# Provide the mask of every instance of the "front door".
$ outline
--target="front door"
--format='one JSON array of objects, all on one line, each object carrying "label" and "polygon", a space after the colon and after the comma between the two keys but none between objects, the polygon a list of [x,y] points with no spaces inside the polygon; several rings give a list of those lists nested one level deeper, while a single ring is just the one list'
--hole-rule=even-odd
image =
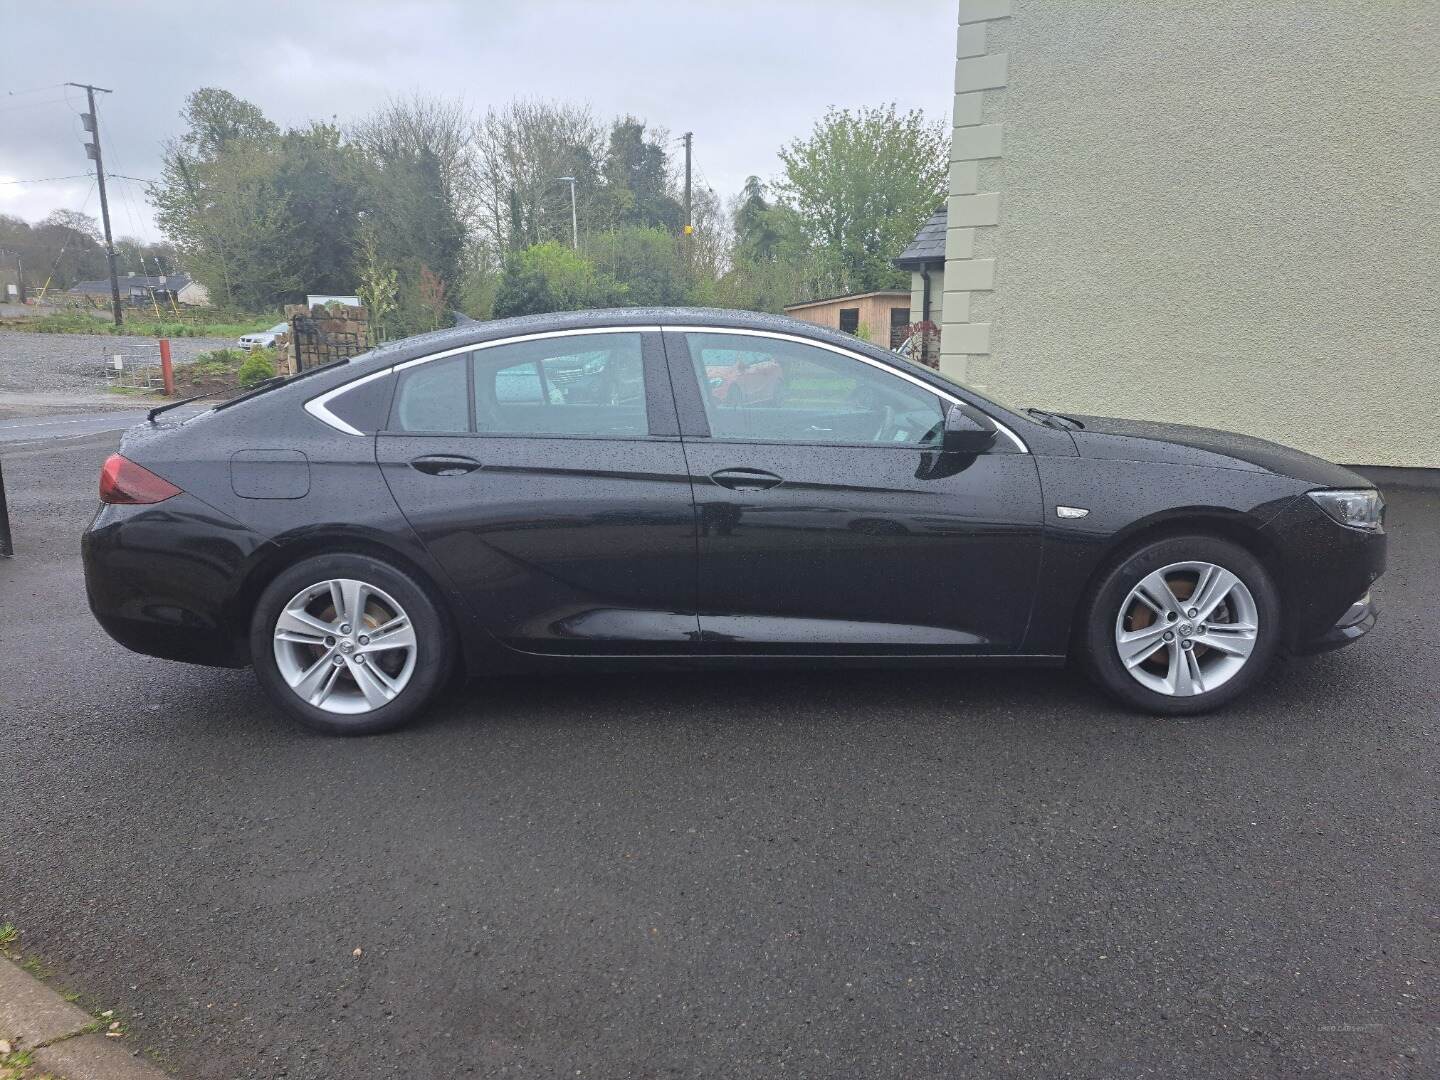
[{"label": "front door", "polygon": [[377,459],[398,504],[424,543],[468,599],[475,614],[498,640],[513,648],[535,652],[601,654],[686,652],[694,648],[698,632],[695,601],[695,526],[691,493],[659,334],[629,331],[539,334],[401,366],[387,429],[377,437]]},{"label": "front door", "polygon": [[781,336],[716,332],[667,332],[666,346],[680,410],[699,523],[699,607],[706,651],[748,653],[1006,653],[1020,650],[1034,599],[1041,544],[1042,498],[1034,458],[1003,439],[987,455],[965,456],[938,453],[946,401],[926,386],[845,351]]}]

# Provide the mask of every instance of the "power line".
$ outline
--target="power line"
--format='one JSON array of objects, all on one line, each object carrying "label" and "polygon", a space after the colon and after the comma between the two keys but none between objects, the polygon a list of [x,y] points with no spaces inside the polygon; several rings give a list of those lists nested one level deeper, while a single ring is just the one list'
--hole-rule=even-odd
[{"label": "power line", "polygon": [[66,84],[60,84],[48,84],[43,86],[17,90],[9,90],[5,92],[5,96],[15,96],[60,88]]},{"label": "power line", "polygon": [[18,111],[22,109],[33,110],[47,105],[60,104],[66,103],[67,99],[63,97],[58,97],[39,101],[34,101],[6,104],[0,107],[0,112]]},{"label": "power line", "polygon": [[91,174],[87,173],[75,174],[42,178],[24,179],[0,180],[0,184],[9,185],[48,182],[90,177]]}]

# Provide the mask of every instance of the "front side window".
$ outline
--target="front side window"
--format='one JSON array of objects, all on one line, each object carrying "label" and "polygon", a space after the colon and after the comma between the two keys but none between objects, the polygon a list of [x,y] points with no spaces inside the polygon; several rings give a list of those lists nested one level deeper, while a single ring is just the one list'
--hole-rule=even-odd
[{"label": "front side window", "polygon": [[770,441],[849,444],[930,445],[940,441],[944,411],[941,397],[896,375],[830,349],[779,339],[718,333],[686,333],[686,337],[713,438]]}]

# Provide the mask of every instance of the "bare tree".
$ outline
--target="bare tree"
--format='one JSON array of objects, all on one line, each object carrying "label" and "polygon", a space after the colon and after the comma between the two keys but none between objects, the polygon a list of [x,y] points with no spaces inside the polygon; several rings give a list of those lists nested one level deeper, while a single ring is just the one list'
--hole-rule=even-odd
[{"label": "bare tree", "polygon": [[472,114],[461,100],[436,98],[417,93],[407,98],[394,98],[349,131],[349,138],[374,162],[383,168],[386,163],[410,162],[424,155],[434,161],[442,187],[441,195],[461,220],[469,222],[476,212],[476,191],[473,145],[475,129]]},{"label": "bare tree", "polygon": [[489,109],[474,127],[478,212],[475,221],[480,239],[494,258],[511,246],[524,246],[544,240],[568,242],[570,231],[570,188],[556,179],[562,176],[576,176],[576,194],[582,226],[598,185],[598,165],[604,150],[605,134],[587,106],[519,98],[502,107]]}]

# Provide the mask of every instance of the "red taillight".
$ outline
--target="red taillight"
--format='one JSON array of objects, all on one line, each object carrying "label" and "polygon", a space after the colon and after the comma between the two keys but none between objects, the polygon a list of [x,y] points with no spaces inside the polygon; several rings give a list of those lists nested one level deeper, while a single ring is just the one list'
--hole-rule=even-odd
[{"label": "red taillight", "polygon": [[100,478],[99,491],[101,501],[110,504],[150,504],[160,502],[183,492],[178,487],[118,453],[110,456],[103,465]]}]

